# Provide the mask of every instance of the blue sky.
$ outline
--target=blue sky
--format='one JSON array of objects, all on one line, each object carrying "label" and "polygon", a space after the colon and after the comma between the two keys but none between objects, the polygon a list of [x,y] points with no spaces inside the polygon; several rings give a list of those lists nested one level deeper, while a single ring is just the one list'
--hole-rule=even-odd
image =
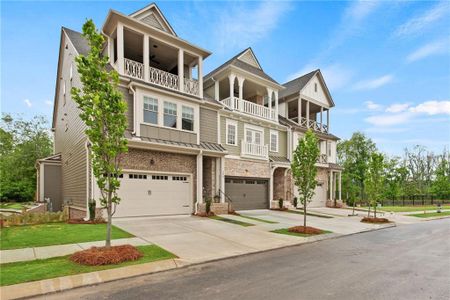
[{"label": "blue sky", "polygon": [[[349,138],[354,131],[363,131],[374,140],[382,151],[393,154],[401,154],[404,147],[421,143],[437,153],[450,144],[450,1],[403,1],[399,2],[385,1],[364,2],[338,1],[252,2],[172,2],[161,1],[157,3],[179,36],[214,53],[205,62],[205,74],[248,46],[252,47],[265,71],[281,83],[317,68],[321,68],[336,104],[331,113],[331,132],[342,138]],[[150,2],[116,1],[88,2],[1,1],[1,112],[21,114],[26,118],[42,113],[51,119],[57,59],[61,25],[80,31],[85,18],[92,18],[99,27],[103,22],[110,7],[128,14],[148,4]]]}]

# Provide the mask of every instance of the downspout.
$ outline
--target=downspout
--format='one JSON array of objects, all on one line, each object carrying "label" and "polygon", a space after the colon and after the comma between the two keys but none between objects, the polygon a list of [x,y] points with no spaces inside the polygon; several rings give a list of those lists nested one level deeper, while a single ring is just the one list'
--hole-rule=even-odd
[{"label": "downspout", "polygon": [[128,84],[128,88],[133,94],[133,128],[132,135],[135,136],[136,134],[136,99],[136,91],[133,87],[133,82],[131,82]]}]

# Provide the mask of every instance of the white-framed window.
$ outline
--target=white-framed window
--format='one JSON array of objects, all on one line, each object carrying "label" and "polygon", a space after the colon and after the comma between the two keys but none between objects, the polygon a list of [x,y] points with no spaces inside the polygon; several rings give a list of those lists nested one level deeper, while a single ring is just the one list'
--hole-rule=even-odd
[{"label": "white-framed window", "polygon": [[237,129],[238,131],[237,123],[236,121],[228,120],[226,120],[226,144],[230,145],[237,146]]},{"label": "white-framed window", "polygon": [[150,97],[144,96],[143,103],[143,119],[145,123],[156,124],[158,124],[158,100]]},{"label": "white-framed window", "polygon": [[175,103],[165,101],[164,104],[164,126],[167,127],[173,128],[177,128],[177,104]]},{"label": "white-framed window", "polygon": [[278,146],[278,131],[275,131],[271,130],[270,133],[270,151],[273,152],[277,152],[279,151]]},{"label": "white-framed window", "polygon": [[261,145],[262,143],[262,137],[263,133],[262,132],[258,130],[250,129],[246,128],[245,131],[246,142],[252,144]]},{"label": "white-framed window", "polygon": [[191,107],[186,106],[182,106],[182,128],[183,130],[194,131],[194,109]]},{"label": "white-framed window", "polygon": [[327,142],[327,151],[328,157],[331,157],[332,153],[331,146],[331,142]]}]

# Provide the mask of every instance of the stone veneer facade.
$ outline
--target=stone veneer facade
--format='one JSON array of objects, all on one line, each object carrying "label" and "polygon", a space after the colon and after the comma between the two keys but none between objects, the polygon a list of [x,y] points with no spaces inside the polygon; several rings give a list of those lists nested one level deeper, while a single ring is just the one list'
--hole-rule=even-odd
[{"label": "stone veneer facade", "polygon": [[242,177],[261,178],[266,178],[266,179],[270,178],[270,167],[269,162],[262,162],[254,160],[250,160],[236,159],[226,158],[225,163],[225,175],[228,176]]}]

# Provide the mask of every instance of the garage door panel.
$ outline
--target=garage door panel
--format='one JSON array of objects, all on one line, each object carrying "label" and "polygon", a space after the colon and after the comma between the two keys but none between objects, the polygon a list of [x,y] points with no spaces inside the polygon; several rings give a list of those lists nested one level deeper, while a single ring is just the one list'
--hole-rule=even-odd
[{"label": "garage door panel", "polygon": [[239,210],[262,209],[268,208],[268,180],[257,180],[245,178],[227,178],[226,181],[225,188],[227,195],[231,198],[234,210]]},{"label": "garage door panel", "polygon": [[190,214],[192,210],[191,207],[191,200],[192,188],[189,176],[176,174],[172,175],[149,175],[137,177],[135,173],[125,173],[121,181],[121,185],[118,194],[121,199],[120,203],[117,207],[116,217],[145,216],[160,215],[183,214]]}]

